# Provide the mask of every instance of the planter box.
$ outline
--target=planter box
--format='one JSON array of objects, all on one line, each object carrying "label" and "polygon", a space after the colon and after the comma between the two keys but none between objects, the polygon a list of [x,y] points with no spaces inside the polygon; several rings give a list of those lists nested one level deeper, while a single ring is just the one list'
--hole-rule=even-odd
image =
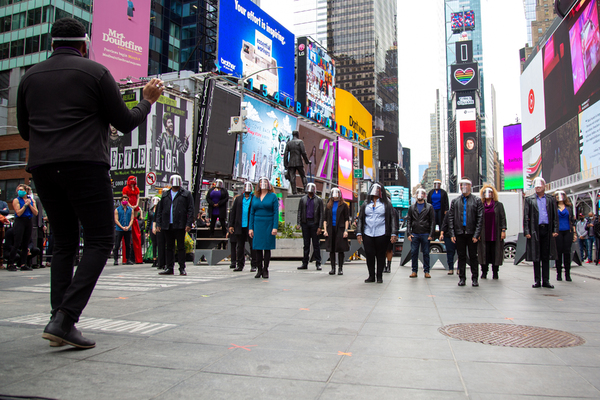
[{"label": "planter box", "polygon": [[272,258],[303,258],[303,240],[301,237],[294,239],[288,239],[276,238],[276,249],[272,250],[271,254]]}]

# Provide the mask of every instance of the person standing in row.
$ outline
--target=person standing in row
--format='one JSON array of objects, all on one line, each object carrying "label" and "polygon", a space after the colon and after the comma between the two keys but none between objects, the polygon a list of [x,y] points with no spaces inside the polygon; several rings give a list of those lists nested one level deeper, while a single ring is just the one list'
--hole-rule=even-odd
[{"label": "person standing in row", "polygon": [[534,281],[533,288],[554,288],[549,281],[550,260],[557,260],[557,254],[556,243],[555,239],[558,235],[559,229],[556,203],[553,196],[545,194],[546,181],[540,177],[536,177],[533,181],[533,186],[536,193],[525,198],[523,230],[527,239],[526,246],[526,261],[533,261],[534,275]]},{"label": "person standing in row", "polygon": [[227,226],[226,222],[227,206],[229,195],[227,190],[225,190],[223,182],[221,179],[217,179],[214,184],[214,186],[209,189],[206,196],[206,200],[209,206],[208,211],[210,218],[209,236],[213,238],[217,217],[219,220],[224,238],[226,236]]},{"label": "person standing in row", "polygon": [[256,253],[253,247],[252,240],[248,235],[249,228],[250,212],[254,198],[253,191],[253,186],[251,182],[245,182],[244,187],[244,193],[234,199],[229,216],[229,235],[236,235],[237,245],[236,252],[237,258],[237,266],[233,271],[243,271],[245,264],[245,243],[249,242],[251,253],[251,271],[256,271]]},{"label": "person standing in row", "polygon": [[127,265],[133,265],[132,247],[131,243],[132,237],[132,226],[134,223],[134,214],[133,209],[129,204],[129,200],[126,196],[122,196],[120,200],[120,205],[114,210],[115,232],[115,244],[113,252],[114,261],[114,265],[118,266],[118,255],[121,244],[123,241],[123,249],[124,257]]},{"label": "person standing in row", "polygon": [[458,267],[459,281],[458,286],[465,286],[466,276],[467,252],[469,263],[471,270],[472,286],[478,287],[478,264],[477,243],[481,235],[483,215],[483,204],[479,198],[471,194],[472,183],[468,178],[464,177],[459,181],[459,185],[461,192],[461,196],[453,200],[448,211],[449,215],[448,221],[450,236],[453,243],[455,243],[458,256]]},{"label": "person standing in row", "polygon": [[321,262],[320,241],[319,237],[323,223],[323,202],[321,198],[316,195],[316,186],[313,182],[306,185],[306,194],[300,200],[298,205],[297,222],[297,229],[302,228],[303,242],[303,257],[302,264],[298,269],[300,270],[307,269],[310,259],[310,248],[312,242],[313,250],[313,255],[316,261],[316,270],[321,270]]},{"label": "person standing in row", "polygon": [[330,275],[335,275],[336,271],[336,261],[335,257],[337,252],[338,258],[338,275],[343,275],[343,265],[345,257],[345,252],[349,251],[348,235],[347,231],[349,222],[349,208],[341,195],[341,191],[337,188],[331,189],[331,196],[328,202],[325,210],[324,231],[324,235],[326,238],[326,248],[330,255],[331,268]]},{"label": "person standing in row", "polygon": [[276,249],[276,240],[279,218],[279,201],[267,177],[262,177],[259,180],[252,203],[250,214],[249,229],[248,233],[253,242],[253,247],[256,251],[257,261],[257,273],[254,278],[262,278],[269,279],[269,274],[268,269],[271,256],[271,250]]},{"label": "person standing in row", "polygon": [[559,227],[558,234],[555,240],[557,252],[556,268],[557,276],[557,281],[562,281],[562,271],[564,267],[566,281],[571,281],[570,271],[571,265],[572,244],[577,241],[577,235],[575,231],[575,218],[572,205],[569,199],[564,191],[556,191],[555,198],[557,202],[557,214]]},{"label": "person standing in row", "polygon": [[[147,215],[147,220],[149,224],[149,235],[152,247],[152,255],[153,263],[152,267],[155,268],[159,267],[160,264],[159,259],[159,244],[156,227],[156,213],[160,197],[152,197],[150,204],[150,208]],[[164,246],[164,239],[161,244]],[[164,258],[164,249],[163,251],[163,260]],[[162,265],[164,266],[164,260]]]},{"label": "person standing in row", "polygon": [[504,240],[506,236],[507,221],[504,206],[499,200],[497,191],[491,185],[485,184],[480,192],[480,196],[483,202],[484,208],[484,216],[482,222],[481,237],[478,243],[478,256],[482,271],[481,278],[486,280],[490,263],[492,266],[493,279],[499,279],[499,266],[503,264],[504,256]]},{"label": "person standing in row", "polygon": [[159,275],[174,275],[174,259],[175,245],[177,241],[177,255],[180,275],[187,275],[185,267],[185,234],[191,230],[194,216],[194,201],[192,193],[182,187],[182,180],[181,176],[175,174],[170,177],[171,189],[164,192],[157,208],[157,231],[164,231],[166,246],[166,266],[164,271],[159,272]]},{"label": "person standing in row", "polygon": [[[3,267],[3,261],[5,256],[8,256],[4,252],[3,247],[4,249],[4,245],[5,230],[4,225],[9,223],[6,219],[0,217],[0,269],[4,268]],[[0,215],[6,218],[9,214],[8,204],[4,201],[0,199]],[[0,195],[2,192],[0,189]]]},{"label": "person standing in row", "polygon": [[410,206],[407,213],[407,226],[406,237],[411,242],[412,272],[409,278],[416,278],[418,275],[418,266],[419,246],[423,255],[423,266],[425,278],[431,278],[430,271],[430,242],[434,236],[436,222],[433,206],[425,201],[427,194],[423,187],[416,190],[416,203]]},{"label": "person standing in row", "polygon": [[447,192],[441,188],[442,183],[440,179],[436,179],[433,183],[434,188],[427,194],[427,202],[433,206],[435,218],[435,225],[437,225],[440,230],[443,223],[444,218],[449,208],[449,201]]},{"label": "person standing in row", "polygon": [[[15,211],[15,216],[13,224],[14,239],[14,243],[9,256],[9,265],[7,269],[15,271],[19,266],[21,271],[29,271],[32,269],[27,266],[27,258],[28,248],[32,235],[32,219],[38,215],[38,211],[34,200],[27,195],[26,186],[22,184],[17,186],[17,196],[13,201],[13,208]],[[20,250],[20,259],[17,264],[17,250]]]},{"label": "person standing in row", "polygon": [[[51,278],[51,292],[52,318],[41,336],[57,347],[65,343],[85,349],[95,347],[95,341],[85,338],[74,326],[88,302],[113,247],[114,233],[114,214],[113,196],[109,171],[109,123],[122,132],[129,132],[145,121],[152,105],[164,91],[163,81],[153,78],[143,88],[141,101],[131,109],[126,106],[118,86],[107,68],[85,57],[89,40],[82,23],[73,18],[62,18],[55,21],[51,30],[53,52],[49,59],[32,66],[21,79],[17,97],[17,118],[20,136],[29,143],[28,170],[32,175],[40,198],[44,205],[54,237]],[[74,274],[74,263],[79,241],[79,220],[83,228],[85,244],[83,255]]]},{"label": "person standing in row", "polygon": [[587,255],[588,232],[587,225],[589,224],[581,212],[575,226],[577,235],[580,252],[580,259],[582,263],[585,262]]},{"label": "person standing in row", "polygon": [[588,240],[587,244],[588,250],[588,259],[587,263],[593,263],[593,251],[596,240],[595,230],[594,225],[594,213],[590,211],[588,215],[587,222]]},{"label": "person standing in row", "polygon": [[[393,207],[390,201],[387,197],[383,184],[378,182],[373,183],[368,193],[368,200],[363,203],[359,212],[356,233],[359,244],[363,244],[367,261],[367,265],[369,276],[364,283],[371,283],[377,281],[377,283],[383,283],[382,275],[386,264],[386,251],[388,246],[388,242],[395,243],[397,239],[397,221],[394,217],[394,212]],[[377,262],[377,269],[374,268]]]}]

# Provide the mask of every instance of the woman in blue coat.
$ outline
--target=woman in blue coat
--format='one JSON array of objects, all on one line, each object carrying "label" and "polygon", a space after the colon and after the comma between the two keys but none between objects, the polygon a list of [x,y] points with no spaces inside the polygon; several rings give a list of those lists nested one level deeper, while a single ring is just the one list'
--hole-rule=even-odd
[{"label": "woman in blue coat", "polygon": [[278,224],[279,202],[267,177],[261,177],[255,192],[255,197],[251,206],[249,228],[249,235],[253,240],[253,249],[256,250],[257,262],[257,273],[255,278],[269,278],[268,269],[271,256],[271,250],[276,248],[276,239]]}]

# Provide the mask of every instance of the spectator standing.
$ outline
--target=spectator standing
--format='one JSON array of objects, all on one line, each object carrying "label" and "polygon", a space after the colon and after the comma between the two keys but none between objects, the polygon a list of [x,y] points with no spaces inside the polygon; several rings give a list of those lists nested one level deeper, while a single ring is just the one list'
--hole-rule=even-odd
[{"label": "spectator standing", "polygon": [[588,253],[588,259],[587,263],[592,263],[593,261],[593,252],[595,241],[594,214],[593,212],[589,212],[587,220],[588,242],[587,241]]},{"label": "spectator standing", "polygon": [[[17,187],[17,196],[13,201],[13,208],[15,211],[15,218],[13,223],[14,243],[10,253],[8,270],[16,271],[18,266],[23,271],[29,271],[32,269],[27,266],[27,260],[28,248],[32,235],[32,219],[36,217],[38,213],[35,202],[32,198],[27,195],[26,186],[22,184]],[[17,253],[18,249],[20,253],[19,261],[17,261]]]},{"label": "spectator standing", "polygon": [[588,222],[586,218],[585,218],[583,214],[579,214],[578,220],[576,224],[576,231],[578,238],[578,243],[579,245],[581,262],[584,262],[587,256],[588,250],[587,252],[588,240]]},{"label": "spectator standing", "polygon": [[157,197],[153,197],[151,200],[150,208],[147,215],[147,221],[149,225],[149,234],[150,240],[152,247],[152,255],[153,263],[152,267],[155,268],[159,266],[158,257],[158,242],[156,228],[156,212],[158,204],[161,198]]},{"label": "spectator standing", "polygon": [[478,243],[478,257],[482,272],[481,278],[486,280],[490,263],[492,266],[493,279],[499,279],[499,266],[503,265],[504,255],[504,242],[506,235],[506,230],[507,226],[505,210],[503,205],[499,200],[497,191],[490,185],[484,185],[479,193],[484,206],[484,210],[482,222],[481,237]]},{"label": "spectator standing", "polygon": [[33,199],[34,200],[38,210],[38,214],[32,218],[32,239],[34,246],[40,250],[36,256],[36,262],[32,265],[41,267],[39,268],[44,268],[43,257],[44,242],[45,234],[47,230],[45,223],[45,212],[42,203],[37,194],[32,193]]},{"label": "spectator standing", "polygon": [[559,228],[558,235],[555,240],[557,251],[556,269],[557,275],[557,281],[562,281],[562,271],[564,267],[566,281],[571,281],[570,271],[571,265],[572,244],[577,241],[577,235],[575,231],[575,218],[572,205],[569,199],[564,191],[556,191],[555,198],[557,202],[557,213]]},{"label": "spectator standing", "polygon": [[252,204],[250,213],[249,230],[249,235],[253,240],[253,247],[256,251],[257,259],[257,273],[254,278],[269,278],[268,268],[270,263],[271,251],[276,248],[276,239],[279,215],[279,201],[267,177],[260,177]]},{"label": "spectator standing", "polygon": [[123,258],[127,260],[125,264],[129,265],[133,265],[132,247],[131,243],[132,237],[132,227],[134,223],[134,209],[129,204],[129,199],[125,196],[120,197],[120,205],[114,210],[115,232],[115,244],[113,252],[114,264],[116,267],[118,264],[118,255],[121,244],[123,242],[123,252],[127,256]]},{"label": "spectator standing", "polygon": [[227,203],[229,199],[229,194],[224,188],[223,180],[217,179],[212,187],[207,191],[206,200],[209,206],[208,211],[210,218],[209,236],[213,238],[216,223],[218,218],[220,221],[221,229],[224,237],[226,236],[227,230],[226,216],[227,212]]},{"label": "spectator standing", "polygon": [[[3,251],[4,245],[3,247],[5,233],[5,229],[4,224],[9,221],[3,219],[0,222],[0,269],[4,269],[3,262],[5,255]],[[7,217],[9,215],[9,211],[8,204],[4,201],[0,199],[0,213],[3,217]],[[2,193],[0,189],[0,194]]]},{"label": "spectator standing", "polygon": [[234,199],[232,207],[229,216],[229,233],[236,236],[237,242],[237,266],[233,271],[243,271],[245,264],[245,243],[249,242],[251,253],[251,272],[256,271],[256,252],[253,247],[252,239],[248,234],[249,228],[250,212],[254,199],[253,190],[253,186],[251,182],[245,182],[244,187],[244,193]]},{"label": "spectator standing", "polygon": [[336,274],[336,252],[338,257],[338,275],[343,275],[343,267],[345,256],[345,252],[349,251],[348,235],[347,231],[349,222],[349,208],[342,197],[341,192],[337,187],[331,190],[331,196],[325,209],[324,226],[324,235],[326,238],[326,248],[330,255],[331,268],[330,275]]},{"label": "spectator standing", "polygon": [[319,236],[321,233],[321,227],[323,223],[323,216],[324,212],[322,199],[316,195],[316,186],[313,182],[306,185],[306,194],[300,200],[298,204],[297,221],[297,229],[302,229],[303,241],[303,256],[302,265],[296,269],[300,270],[307,269],[310,259],[310,248],[312,242],[313,252],[313,256],[316,261],[316,270],[322,270],[321,265],[320,242]]},{"label": "spectator standing", "polygon": [[423,255],[423,266],[425,278],[431,278],[430,271],[430,242],[433,237],[436,223],[434,211],[434,207],[425,201],[427,194],[424,189],[420,188],[416,192],[416,203],[410,206],[407,213],[407,225],[406,238],[411,242],[412,272],[409,278],[416,278],[418,275],[418,261],[419,249],[420,247]]}]

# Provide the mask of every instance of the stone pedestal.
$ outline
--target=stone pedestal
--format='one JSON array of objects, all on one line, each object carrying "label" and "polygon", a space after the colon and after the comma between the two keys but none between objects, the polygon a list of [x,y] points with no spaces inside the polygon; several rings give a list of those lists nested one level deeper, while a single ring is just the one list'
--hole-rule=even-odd
[{"label": "stone pedestal", "polygon": [[284,202],[285,208],[285,223],[290,224],[295,227],[297,224],[298,206],[301,199],[303,195],[288,195]]}]

